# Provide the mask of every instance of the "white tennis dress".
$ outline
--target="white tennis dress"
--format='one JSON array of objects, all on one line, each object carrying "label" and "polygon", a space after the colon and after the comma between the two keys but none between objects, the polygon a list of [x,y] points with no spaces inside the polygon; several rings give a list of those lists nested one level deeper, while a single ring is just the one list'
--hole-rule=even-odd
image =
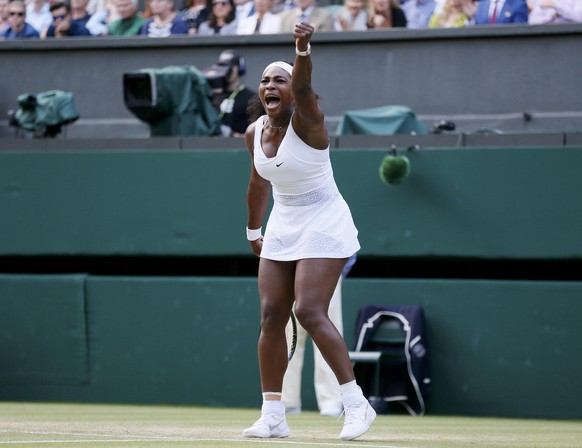
[{"label": "white tennis dress", "polygon": [[347,258],[359,250],[358,232],[347,204],[339,192],[334,178],[329,153],[329,146],[324,150],[319,150],[309,146],[299,138],[290,124],[275,157],[269,159],[262,150],[261,137],[266,115],[256,121],[254,141],[254,165],[260,175],[271,182],[272,186],[274,203],[266,226],[261,257],[273,260],[286,261],[310,258]]}]

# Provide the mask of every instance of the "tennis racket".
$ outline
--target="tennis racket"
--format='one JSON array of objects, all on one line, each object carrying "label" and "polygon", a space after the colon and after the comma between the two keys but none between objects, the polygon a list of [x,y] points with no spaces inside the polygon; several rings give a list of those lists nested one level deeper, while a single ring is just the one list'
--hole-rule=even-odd
[{"label": "tennis racket", "polygon": [[286,338],[288,351],[288,361],[291,361],[295,351],[297,344],[297,324],[296,319],[293,312],[291,312],[290,317],[285,329]]}]

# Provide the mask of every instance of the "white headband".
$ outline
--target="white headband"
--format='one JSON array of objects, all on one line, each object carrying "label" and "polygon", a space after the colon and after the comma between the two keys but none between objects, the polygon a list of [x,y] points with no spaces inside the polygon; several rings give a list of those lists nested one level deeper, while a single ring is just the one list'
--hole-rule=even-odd
[{"label": "white headband", "polygon": [[264,69],[263,74],[269,69],[273,67],[277,67],[282,69],[286,71],[289,75],[293,75],[292,74],[293,67],[289,64],[285,62],[281,61],[277,61],[270,64]]}]

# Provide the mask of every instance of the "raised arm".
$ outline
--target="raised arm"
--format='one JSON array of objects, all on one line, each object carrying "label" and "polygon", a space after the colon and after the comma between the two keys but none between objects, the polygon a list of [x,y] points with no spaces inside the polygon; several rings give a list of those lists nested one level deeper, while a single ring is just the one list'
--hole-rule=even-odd
[{"label": "raised arm", "polygon": [[314,27],[307,23],[298,23],[295,27],[294,34],[296,49],[296,55],[291,84],[295,105],[295,112],[293,116],[293,126],[296,132],[301,139],[310,146],[320,149],[326,149],[329,144],[329,138],[324,125],[324,115],[319,106],[317,96],[313,90],[311,84],[312,62],[310,55],[311,50],[310,41],[314,31]]}]

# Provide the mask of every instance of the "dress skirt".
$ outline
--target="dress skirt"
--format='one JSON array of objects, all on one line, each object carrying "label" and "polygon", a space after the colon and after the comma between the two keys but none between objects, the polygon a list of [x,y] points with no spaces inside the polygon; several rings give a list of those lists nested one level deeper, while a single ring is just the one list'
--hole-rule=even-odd
[{"label": "dress skirt", "polygon": [[327,183],[313,191],[298,195],[284,195],[273,192],[274,204],[267,223],[261,253],[262,258],[281,261],[290,261],[308,258],[348,258],[359,250],[358,232],[353,221],[350,209],[338,190],[332,177]]}]

